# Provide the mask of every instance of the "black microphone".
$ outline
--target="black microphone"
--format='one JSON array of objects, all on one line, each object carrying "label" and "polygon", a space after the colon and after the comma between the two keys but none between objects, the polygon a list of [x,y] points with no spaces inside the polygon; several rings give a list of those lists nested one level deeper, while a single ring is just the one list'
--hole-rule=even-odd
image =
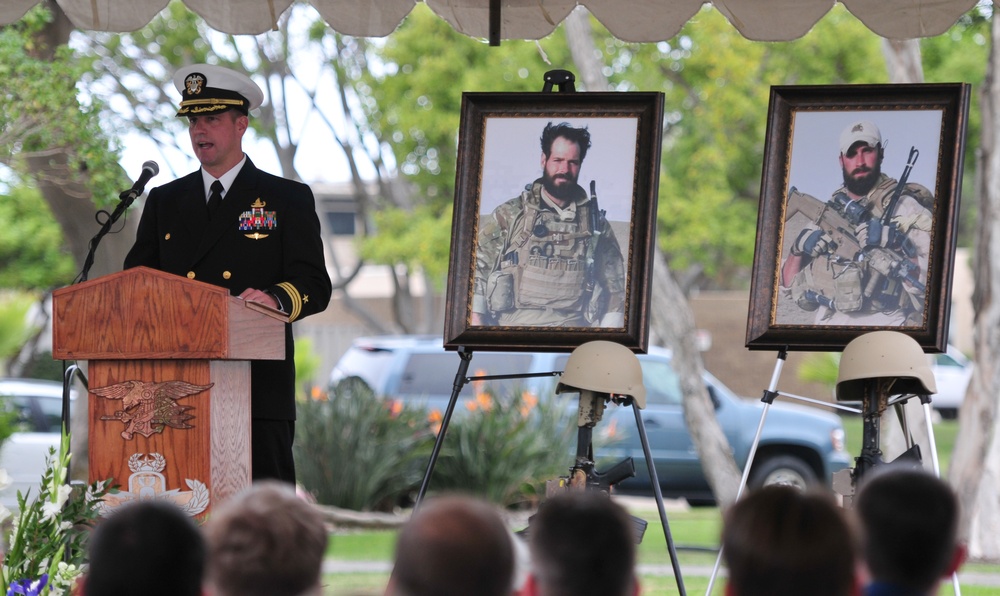
[{"label": "black microphone", "polygon": [[130,195],[133,199],[142,193],[146,184],[150,179],[158,174],[159,170],[158,164],[154,161],[150,160],[143,163],[142,167],[142,171],[139,177],[134,184],[131,189],[122,194],[122,198]]}]

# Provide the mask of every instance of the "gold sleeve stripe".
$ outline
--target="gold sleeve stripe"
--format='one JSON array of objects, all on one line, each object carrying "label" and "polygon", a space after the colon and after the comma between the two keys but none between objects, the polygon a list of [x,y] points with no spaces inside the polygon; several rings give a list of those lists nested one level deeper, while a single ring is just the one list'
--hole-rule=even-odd
[{"label": "gold sleeve stripe", "polygon": [[282,282],[277,285],[287,293],[291,301],[289,317],[289,321],[294,321],[301,315],[303,302],[302,297],[298,290],[289,282]]}]

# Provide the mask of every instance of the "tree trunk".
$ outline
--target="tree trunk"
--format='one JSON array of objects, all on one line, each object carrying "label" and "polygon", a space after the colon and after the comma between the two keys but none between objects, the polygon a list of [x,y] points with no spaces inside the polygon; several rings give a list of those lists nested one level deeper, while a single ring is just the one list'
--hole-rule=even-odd
[{"label": "tree trunk", "polygon": [[702,466],[719,506],[723,507],[735,501],[741,475],[733,457],[731,448],[715,416],[714,407],[701,376],[703,369],[703,361],[696,345],[694,316],[684,295],[669,269],[662,251],[657,248],[654,257],[651,309],[651,325],[656,334],[662,338],[673,351],[673,367],[677,371],[682,391],[685,420],[701,460]]},{"label": "tree trunk", "polygon": [[[891,40],[882,38],[882,47],[887,66],[889,76],[891,83],[923,83],[923,75],[920,48],[918,40]],[[933,471],[933,463],[924,411],[918,399],[909,399],[903,407],[911,441],[918,445],[921,451],[923,467]],[[883,414],[881,422],[882,449],[885,461],[891,461],[903,453],[907,448],[907,442],[895,409],[891,408]]]},{"label": "tree trunk", "polygon": [[976,283],[972,301],[975,313],[974,345],[975,349],[975,368],[960,413],[958,434],[949,471],[949,479],[959,494],[962,517],[960,531],[968,541],[970,557],[1000,559],[1000,504],[997,498],[997,486],[1000,481],[1000,450],[995,429],[1000,388],[1000,370],[995,359],[1000,350],[1000,305],[992,299],[1000,293],[1000,275],[995,274],[1000,258],[1000,156],[996,149],[998,125],[997,115],[1000,104],[1000,86],[996,75],[1000,51],[1000,19],[993,19],[991,50],[981,97],[982,137],[978,168],[980,190],[976,234],[976,248],[973,266]]},{"label": "tree trunk", "polygon": [[[735,501],[740,475],[727,440],[715,416],[714,408],[702,379],[703,363],[695,342],[695,327],[693,314],[684,295],[669,269],[665,257],[653,238],[654,260],[650,310],[652,334],[671,347],[673,354],[673,365],[679,376],[683,397],[685,420],[700,458],[708,481],[721,507]],[[573,59],[588,90],[608,90],[609,84],[603,73],[598,51],[593,41],[589,15],[583,7],[577,7],[564,22]]]}]

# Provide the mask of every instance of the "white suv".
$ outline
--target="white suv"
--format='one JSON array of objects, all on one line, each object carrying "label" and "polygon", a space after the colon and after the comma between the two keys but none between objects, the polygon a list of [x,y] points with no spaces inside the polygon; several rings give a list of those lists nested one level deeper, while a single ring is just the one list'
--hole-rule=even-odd
[{"label": "white suv", "polygon": [[11,510],[17,509],[17,493],[27,494],[30,488],[29,499],[37,496],[41,479],[45,471],[45,461],[51,447],[59,448],[61,432],[63,386],[59,382],[28,379],[2,378],[0,382],[0,399],[10,403],[17,414],[17,430],[0,446],[0,468],[5,469],[11,481],[10,485],[0,492],[0,504]]}]

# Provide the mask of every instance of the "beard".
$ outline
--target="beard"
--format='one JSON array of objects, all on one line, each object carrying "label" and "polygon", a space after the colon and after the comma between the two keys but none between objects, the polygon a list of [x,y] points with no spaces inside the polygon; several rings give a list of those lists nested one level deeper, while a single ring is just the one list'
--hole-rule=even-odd
[{"label": "beard", "polygon": [[573,198],[573,193],[576,186],[576,180],[569,175],[561,174],[553,177],[543,172],[542,181],[543,186],[548,193],[554,198],[562,200],[568,200]]},{"label": "beard", "polygon": [[[850,173],[843,169],[844,184],[847,190],[859,196],[866,196],[876,184],[880,177],[881,173],[881,168],[879,163],[873,168],[859,168]],[[862,177],[856,177],[856,175],[865,171]]]}]

